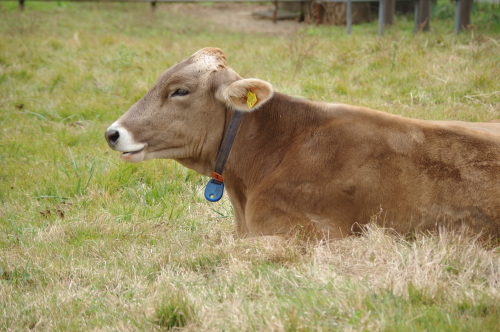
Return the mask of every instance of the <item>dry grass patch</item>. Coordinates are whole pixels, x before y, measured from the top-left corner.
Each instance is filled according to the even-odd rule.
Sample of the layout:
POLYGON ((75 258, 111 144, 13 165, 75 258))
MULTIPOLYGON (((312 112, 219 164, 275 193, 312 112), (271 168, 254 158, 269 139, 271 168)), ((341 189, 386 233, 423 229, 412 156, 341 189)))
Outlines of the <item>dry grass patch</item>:
POLYGON ((492 331, 500 327, 498 321, 500 293, 500 258, 497 249, 488 249, 477 240, 462 234, 442 232, 437 236, 418 235, 412 242, 378 226, 372 226, 360 236, 321 244, 289 243, 277 248, 233 240, 229 235, 219 244, 201 244, 202 252, 195 257, 166 264, 159 272, 156 282, 159 288, 174 281, 175 289, 181 289, 196 313, 198 323, 191 330, 260 330, 287 331, 313 330, 317 331, 346 330, 402 331, 428 329, 432 330, 465 331, 479 327, 492 331))

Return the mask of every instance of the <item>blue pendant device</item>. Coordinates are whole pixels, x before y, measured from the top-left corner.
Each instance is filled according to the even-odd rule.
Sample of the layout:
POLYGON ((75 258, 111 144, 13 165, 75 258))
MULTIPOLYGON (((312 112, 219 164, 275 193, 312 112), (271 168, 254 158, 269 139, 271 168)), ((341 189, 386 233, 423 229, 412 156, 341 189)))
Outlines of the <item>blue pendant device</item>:
POLYGON ((224 192, 224 183, 216 180, 217 179, 211 179, 206 186, 204 193, 205 198, 209 201, 211 202, 215 202, 219 201, 222 197, 224 192))

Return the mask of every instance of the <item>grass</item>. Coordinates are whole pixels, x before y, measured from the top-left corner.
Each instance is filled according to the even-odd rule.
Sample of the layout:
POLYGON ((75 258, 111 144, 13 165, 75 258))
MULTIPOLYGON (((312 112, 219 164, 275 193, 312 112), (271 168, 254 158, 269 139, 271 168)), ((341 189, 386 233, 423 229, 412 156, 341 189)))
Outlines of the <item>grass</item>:
POLYGON ((231 66, 244 77, 257 77, 270 81, 278 91, 313 99, 358 104, 409 117, 479 121, 500 118, 500 25, 497 14, 486 5, 477 5, 473 14, 474 30, 453 36, 453 18, 446 3, 439 3, 430 33, 412 36, 412 18, 400 17, 381 39, 376 36, 376 23, 353 27, 353 36, 346 36, 343 27, 305 26, 294 35, 269 37, 258 33, 226 31, 223 27, 175 10, 175 5, 161 5, 154 15, 147 4, 100 3, 28 2, 25 12, 18 12, 16 2, 1 2, 0 7, 0 331, 74 331, 79 330, 154 331, 159 330, 214 331, 500 331, 500 252, 463 234, 417 235, 411 240, 372 225, 363 235, 325 244, 293 242, 281 248, 251 245, 233 240, 232 211, 227 199, 215 204, 204 202, 202 192, 206 179, 171 161, 150 161, 137 165, 122 163, 103 141, 103 130, 147 91, 162 71, 206 45, 224 48, 231 66))
POLYGON ((172 329, 178 327, 183 327, 194 320, 195 315, 192 306, 186 298, 186 294, 178 294, 174 289, 173 294, 166 295, 164 299, 160 301, 156 308, 157 324, 161 327, 168 329, 172 329))

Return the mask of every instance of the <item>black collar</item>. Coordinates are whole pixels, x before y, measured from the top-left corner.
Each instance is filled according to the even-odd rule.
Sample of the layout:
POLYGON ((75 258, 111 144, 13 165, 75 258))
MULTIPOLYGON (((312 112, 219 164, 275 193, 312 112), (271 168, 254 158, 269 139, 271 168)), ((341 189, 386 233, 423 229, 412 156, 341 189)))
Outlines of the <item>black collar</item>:
POLYGON ((215 202, 221 199, 223 195, 224 190, 223 175, 222 177, 223 171, 236 135, 244 115, 244 112, 240 111, 234 111, 234 113, 224 136, 221 146, 218 153, 212 177, 208 183, 205 189, 204 195, 207 200, 211 202, 215 202))

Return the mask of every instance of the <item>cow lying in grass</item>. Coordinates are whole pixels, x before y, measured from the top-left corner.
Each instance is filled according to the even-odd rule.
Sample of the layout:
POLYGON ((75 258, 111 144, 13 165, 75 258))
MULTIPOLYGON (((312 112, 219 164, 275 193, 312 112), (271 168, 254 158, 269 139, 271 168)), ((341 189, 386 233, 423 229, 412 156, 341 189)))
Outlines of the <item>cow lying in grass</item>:
POLYGON ((351 235, 358 225, 367 223, 376 213, 378 222, 401 233, 447 227, 467 226, 471 230, 494 236, 500 236, 500 123, 477 123, 415 120, 356 106, 315 102, 291 97, 274 91, 270 83, 257 79, 244 79, 226 65, 226 56, 220 49, 205 48, 164 72, 150 91, 107 129, 105 136, 111 148, 123 152, 122 159, 133 163, 155 158, 173 159, 201 174, 213 177, 210 185, 216 186, 215 193, 209 192, 207 200, 223 194, 218 189, 224 183, 234 211, 237 236, 242 238, 265 235, 284 236, 298 230, 310 236, 322 238, 336 238, 351 235), (235 114, 241 114, 240 123, 230 124, 235 114), (224 136, 234 139, 234 143, 222 143, 224 136), (228 156, 227 163, 220 168, 220 159, 228 156))

